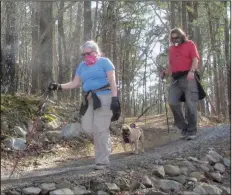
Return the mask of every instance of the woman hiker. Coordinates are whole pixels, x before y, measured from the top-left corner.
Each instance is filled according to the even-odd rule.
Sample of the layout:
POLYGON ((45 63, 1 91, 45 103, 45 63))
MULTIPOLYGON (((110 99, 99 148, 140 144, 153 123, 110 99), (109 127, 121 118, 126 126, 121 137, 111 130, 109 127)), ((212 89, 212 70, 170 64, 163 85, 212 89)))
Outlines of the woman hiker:
POLYGON ((81 117, 82 129, 94 140, 95 160, 95 164, 94 168, 97 170, 103 169, 109 165, 109 157, 111 153, 111 139, 109 127, 111 122, 119 119, 120 113, 120 104, 119 99, 117 93, 117 87, 115 77, 115 67, 109 59, 104 57, 100 57, 100 50, 97 44, 93 41, 88 41, 83 44, 81 48, 84 61, 80 63, 76 71, 76 75, 72 81, 68 83, 62 84, 53 83, 49 85, 49 89, 52 90, 71 89, 82 86, 84 96, 81 108, 81 112, 82 118, 81 117))

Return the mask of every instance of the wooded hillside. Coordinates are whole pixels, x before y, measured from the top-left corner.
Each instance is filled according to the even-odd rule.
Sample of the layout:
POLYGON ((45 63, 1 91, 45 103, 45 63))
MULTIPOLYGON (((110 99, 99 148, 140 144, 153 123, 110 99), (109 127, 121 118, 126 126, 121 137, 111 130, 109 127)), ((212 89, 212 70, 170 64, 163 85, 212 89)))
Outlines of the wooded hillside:
MULTIPOLYGON (((166 2, 160 1, 129 2, 125 1, 85 1, 81 2, 65 1, 44 2, 2 1, 1 6, 1 93, 37 95, 44 92, 50 81, 54 80, 60 83, 67 83, 73 78, 77 65, 81 62, 80 47, 86 40, 92 39, 98 42, 104 56, 110 58, 116 67, 117 79, 121 91, 122 109, 124 116, 137 116, 147 107, 155 103, 159 99, 158 103, 149 110, 147 114, 159 114, 164 113, 163 84, 159 76, 160 70, 168 65, 169 32, 171 28, 178 27, 182 28, 197 45, 201 56, 201 71, 202 83, 208 95, 200 104, 199 109, 204 116, 218 116, 224 119, 228 119, 231 112, 231 75, 230 36, 230 1, 224 1, 176 1, 166 2)), ((79 103, 81 90, 77 89, 65 93, 59 92, 58 96, 63 100, 79 103)), ((165 91, 166 95, 169 81, 165 81, 165 91)))

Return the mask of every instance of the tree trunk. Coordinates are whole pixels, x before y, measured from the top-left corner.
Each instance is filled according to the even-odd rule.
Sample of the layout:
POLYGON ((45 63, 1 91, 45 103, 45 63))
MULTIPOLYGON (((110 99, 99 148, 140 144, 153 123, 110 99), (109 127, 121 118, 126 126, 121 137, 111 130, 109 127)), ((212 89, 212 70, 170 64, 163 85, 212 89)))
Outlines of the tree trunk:
POLYGON ((187 33, 187 10, 186 12, 187 8, 187 5, 185 1, 182 1, 182 27, 183 31, 187 33))
POLYGON ((16 2, 10 1, 6 2, 5 1, 7 18, 6 25, 6 37, 5 35, 6 41, 6 46, 4 51, 3 62, 4 66, 1 68, 3 68, 2 73, 2 91, 7 93, 14 94, 16 91, 15 78, 15 74, 16 58, 15 60, 16 52, 16 44, 17 36, 15 24, 16 16, 16 2))
MULTIPOLYGON (((59 83, 63 83, 65 79, 64 80, 65 75, 64 66, 68 66, 67 65, 63 63, 63 59, 62 46, 63 30, 64 32, 63 25, 63 12, 58 15, 60 15, 58 19, 58 46, 59 66, 58 64, 59 70, 59 77, 58 81, 59 83)), ((59 12, 64 8, 64 1, 61 1, 60 3, 60 7, 59 12)))
POLYGON ((224 4, 225 10, 224 28, 225 46, 224 44, 225 52, 225 58, 227 73, 227 91, 228 111, 229 119, 231 119, 231 57, 229 51, 230 49, 229 42, 230 44, 229 31, 230 33, 229 29, 227 11, 227 3, 225 0, 224 4))
POLYGON ((191 2, 187 2, 187 7, 191 9, 187 9, 188 17, 188 28, 187 32, 189 39, 193 39, 194 32, 193 31, 193 26, 194 14, 195 14, 197 13, 193 13, 192 8, 193 10, 193 3, 191 2))
POLYGON ((96 39, 96 34, 97 28, 98 14, 98 4, 99 4, 98 0, 96 0, 96 5, 94 18, 93 33, 93 37, 92 35, 93 39, 97 40, 96 39))
POLYGON ((171 27, 172 29, 175 28, 176 24, 176 20, 174 19, 176 19, 175 12, 175 4, 177 4, 173 1, 171 1, 171 20, 170 18, 171 23, 171 27))
MULTIPOLYGON (((43 94, 47 88, 48 84, 53 80, 52 70, 52 66, 53 62, 52 63, 53 57, 52 58, 53 50, 53 30, 49 30, 41 41, 40 54, 40 79, 40 89, 43 94)), ((40 22, 40 36, 42 36, 42 35, 48 27, 48 25, 51 25, 52 21, 52 10, 53 3, 51 2, 40 2, 41 9, 40 22)))
POLYGON ((32 35, 31 33, 32 39, 32 59, 30 65, 31 63, 32 69, 32 82, 31 93, 34 94, 36 93, 39 88, 39 73, 38 75, 39 69, 39 57, 36 56, 39 49, 39 48, 36 47, 37 44, 39 39, 39 19, 40 17, 39 12, 39 8, 41 7, 37 6, 40 4, 38 2, 34 2, 32 5, 31 25, 32 29, 32 35))
POLYGON ((91 39, 92 24, 91 13, 91 1, 84 1, 84 41, 87 41, 91 39))

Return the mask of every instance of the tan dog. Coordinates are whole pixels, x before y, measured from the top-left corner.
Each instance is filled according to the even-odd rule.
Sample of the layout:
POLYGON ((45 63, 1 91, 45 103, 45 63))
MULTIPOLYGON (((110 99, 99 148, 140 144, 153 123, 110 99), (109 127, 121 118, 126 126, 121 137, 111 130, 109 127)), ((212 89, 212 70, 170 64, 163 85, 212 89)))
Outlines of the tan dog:
POLYGON ((122 127, 122 134, 123 140, 122 144, 125 152, 126 150, 125 144, 129 143, 131 145, 131 149, 134 154, 138 154, 139 146, 139 140, 141 143, 141 151, 144 152, 144 134, 142 129, 138 127, 137 128, 133 123, 131 126, 124 124, 122 127), (132 126, 134 125, 134 127, 132 126))

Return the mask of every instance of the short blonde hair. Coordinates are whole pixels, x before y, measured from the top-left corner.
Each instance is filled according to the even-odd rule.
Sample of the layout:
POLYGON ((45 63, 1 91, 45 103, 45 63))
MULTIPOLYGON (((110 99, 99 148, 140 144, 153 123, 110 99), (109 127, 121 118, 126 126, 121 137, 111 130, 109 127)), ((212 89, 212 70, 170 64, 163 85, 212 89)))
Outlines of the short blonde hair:
POLYGON ((82 53, 85 48, 89 48, 93 50, 91 51, 98 53, 96 54, 101 55, 101 53, 98 45, 95 41, 91 40, 86 42, 81 46, 82 53))

